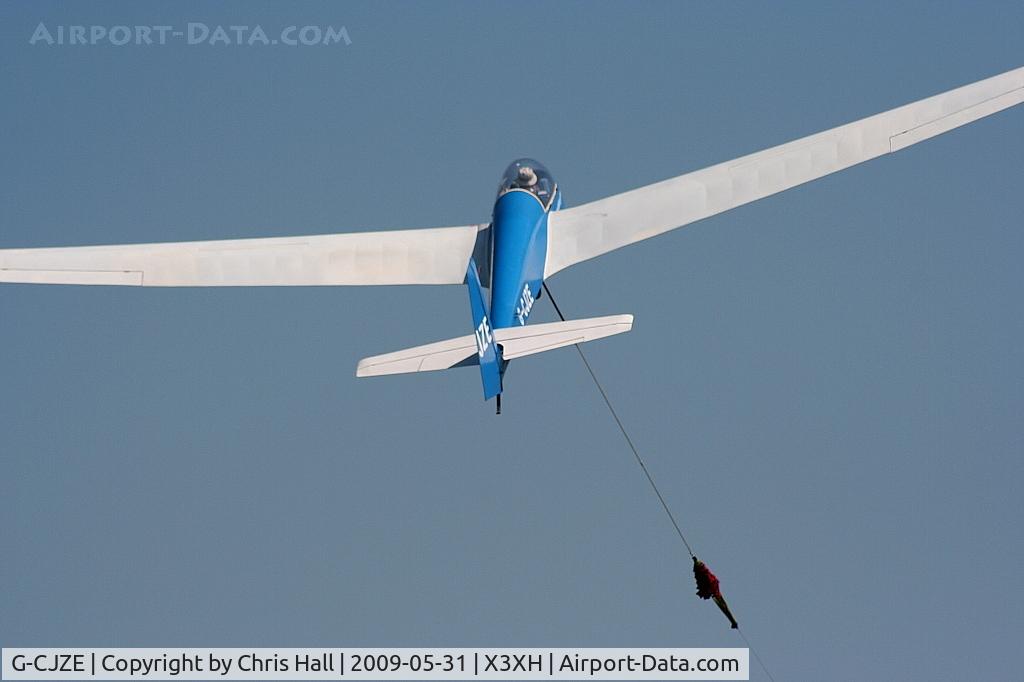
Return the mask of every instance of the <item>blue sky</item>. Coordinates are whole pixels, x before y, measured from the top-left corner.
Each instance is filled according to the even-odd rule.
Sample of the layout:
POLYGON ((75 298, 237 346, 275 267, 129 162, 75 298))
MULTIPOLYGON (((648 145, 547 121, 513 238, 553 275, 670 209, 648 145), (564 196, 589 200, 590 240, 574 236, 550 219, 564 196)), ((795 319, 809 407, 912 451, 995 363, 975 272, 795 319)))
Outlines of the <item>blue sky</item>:
MULTIPOLYGON (((5 646, 742 646, 713 606, 696 598, 685 554, 573 350, 554 351, 511 366, 501 418, 482 399, 475 371, 356 381, 358 358, 469 332, 468 300, 462 287, 187 290, 4 286, 0 291, 0 498, 0 642, 5 646)), ((5 3, 0 6, 0 126, 0 247, 228 238, 465 224, 487 220, 500 172, 513 157, 534 156, 551 168, 571 205, 690 171, 1024 65, 1024 4, 1008 3, 591 3, 219 3, 5 3), (28 44, 39 24, 259 24, 272 35, 289 25, 344 25, 353 44, 322 47, 131 46, 53 47, 28 44)), ((1023 343, 1020 263, 1024 254, 1024 111, 1017 107, 937 139, 567 270, 549 282, 568 317, 635 313, 633 332, 588 346, 587 352, 696 550, 714 569, 741 624, 778 679, 1004 679, 1017 668, 1021 620, 1023 343)), ((535 322, 555 317, 547 301, 539 302, 535 322)))

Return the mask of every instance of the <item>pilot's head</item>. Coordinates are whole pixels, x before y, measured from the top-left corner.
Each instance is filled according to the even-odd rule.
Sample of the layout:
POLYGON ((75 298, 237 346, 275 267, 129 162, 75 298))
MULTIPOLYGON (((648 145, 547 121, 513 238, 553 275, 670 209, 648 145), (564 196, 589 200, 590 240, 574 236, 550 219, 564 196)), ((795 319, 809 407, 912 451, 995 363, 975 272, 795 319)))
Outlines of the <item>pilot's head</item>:
POLYGON ((523 166, 518 169, 518 185, 525 188, 532 188, 537 182, 537 176, 533 169, 527 166, 523 166))

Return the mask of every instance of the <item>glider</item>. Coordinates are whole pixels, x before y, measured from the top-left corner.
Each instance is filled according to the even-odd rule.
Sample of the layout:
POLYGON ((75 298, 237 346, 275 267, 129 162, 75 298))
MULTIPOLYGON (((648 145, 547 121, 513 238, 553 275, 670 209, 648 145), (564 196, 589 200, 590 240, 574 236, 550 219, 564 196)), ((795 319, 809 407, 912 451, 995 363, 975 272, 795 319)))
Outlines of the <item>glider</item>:
POLYGON ((62 284, 158 286, 241 286, 467 284, 474 328, 471 334, 360 360, 356 373, 359 377, 438 370, 473 365, 480 367, 485 400, 496 396, 499 414, 503 377, 512 359, 629 331, 634 319, 628 314, 525 326, 546 277, 578 263, 900 149, 1024 102, 1024 66, 886 112, 726 162, 575 207, 563 208, 561 191, 546 167, 531 159, 514 161, 502 176, 490 223, 427 229, 216 241, 0 250, 0 282, 62 284))

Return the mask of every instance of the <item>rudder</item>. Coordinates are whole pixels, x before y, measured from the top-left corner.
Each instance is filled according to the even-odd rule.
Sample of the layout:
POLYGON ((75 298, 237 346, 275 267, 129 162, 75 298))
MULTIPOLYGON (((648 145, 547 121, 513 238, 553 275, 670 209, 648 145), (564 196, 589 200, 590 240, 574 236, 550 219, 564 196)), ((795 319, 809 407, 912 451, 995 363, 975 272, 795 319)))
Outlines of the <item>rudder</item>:
POLYGON ((485 401, 502 393, 501 363, 494 338, 494 331, 491 325, 487 303, 484 299, 478 270, 474 259, 470 258, 466 279, 469 291, 476 344, 485 401))

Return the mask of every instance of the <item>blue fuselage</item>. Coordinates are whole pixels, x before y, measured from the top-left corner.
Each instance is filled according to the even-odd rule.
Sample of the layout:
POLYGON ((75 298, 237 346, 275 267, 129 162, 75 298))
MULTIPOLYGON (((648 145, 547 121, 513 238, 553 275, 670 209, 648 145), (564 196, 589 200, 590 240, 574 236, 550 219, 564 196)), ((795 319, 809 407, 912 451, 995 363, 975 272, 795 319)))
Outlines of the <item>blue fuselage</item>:
POLYGON ((548 213, 561 207, 561 193, 556 187, 547 207, 536 194, 524 189, 512 189, 501 194, 494 205, 492 226, 493 240, 490 311, 494 329, 525 325, 543 283, 547 244, 547 223, 548 213))
POLYGON ((512 162, 503 174, 493 211, 491 227, 490 276, 490 303, 485 302, 483 290, 487 280, 482 280, 476 257, 469 258, 466 279, 469 291, 477 355, 474 359, 479 366, 485 399, 497 397, 497 411, 500 415, 504 375, 508 365, 497 331, 526 324, 543 285, 547 250, 547 229, 549 212, 560 208, 562 204, 561 194, 551 175, 543 165, 532 159, 524 158, 512 162))

